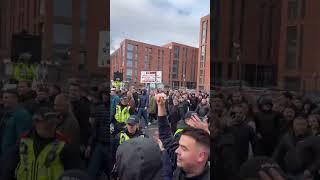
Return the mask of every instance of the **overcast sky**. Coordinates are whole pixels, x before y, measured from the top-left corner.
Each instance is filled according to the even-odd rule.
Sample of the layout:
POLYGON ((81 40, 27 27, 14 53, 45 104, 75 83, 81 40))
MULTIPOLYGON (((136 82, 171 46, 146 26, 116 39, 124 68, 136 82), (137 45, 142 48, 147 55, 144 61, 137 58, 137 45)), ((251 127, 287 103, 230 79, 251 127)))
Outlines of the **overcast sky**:
POLYGON ((210 13, 210 0, 111 0, 111 45, 110 54, 119 47, 120 42, 126 39, 130 39, 156 45, 163 45, 170 42, 176 42, 196 47, 200 46, 199 45, 200 18, 210 13))

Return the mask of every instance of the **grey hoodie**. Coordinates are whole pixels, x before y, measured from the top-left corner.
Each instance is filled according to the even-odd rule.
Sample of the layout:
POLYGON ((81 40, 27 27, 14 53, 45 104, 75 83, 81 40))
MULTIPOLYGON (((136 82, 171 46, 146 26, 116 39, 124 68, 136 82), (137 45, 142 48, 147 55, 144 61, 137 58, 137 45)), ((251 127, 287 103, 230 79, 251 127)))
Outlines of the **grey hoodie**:
POLYGON ((116 171, 119 176, 120 180, 161 180, 162 167, 161 152, 159 147, 157 143, 155 143, 152 139, 148 138, 139 137, 137 138, 133 138, 125 142, 119 146, 117 151, 116 158, 116 171))

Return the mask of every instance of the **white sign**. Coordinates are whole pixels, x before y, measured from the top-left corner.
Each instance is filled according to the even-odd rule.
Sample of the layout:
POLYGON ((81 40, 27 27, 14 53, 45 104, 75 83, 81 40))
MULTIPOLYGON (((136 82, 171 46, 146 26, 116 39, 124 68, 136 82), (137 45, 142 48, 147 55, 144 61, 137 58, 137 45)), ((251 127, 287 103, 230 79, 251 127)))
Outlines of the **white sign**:
POLYGON ((107 67, 109 65, 110 61, 110 52, 109 54, 110 48, 109 31, 100 31, 99 34, 99 41, 98 58, 98 67, 107 67))
POLYGON ((141 78, 140 82, 143 83, 162 83, 162 71, 141 71, 141 78))

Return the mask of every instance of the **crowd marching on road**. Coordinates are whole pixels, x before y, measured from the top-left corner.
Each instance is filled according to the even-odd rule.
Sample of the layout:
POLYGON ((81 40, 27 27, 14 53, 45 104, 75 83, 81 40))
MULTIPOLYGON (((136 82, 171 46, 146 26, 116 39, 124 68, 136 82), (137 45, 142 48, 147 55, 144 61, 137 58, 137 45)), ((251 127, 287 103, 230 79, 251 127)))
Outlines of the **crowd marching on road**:
POLYGON ((291 92, 282 92, 275 95, 261 94, 248 94, 243 91, 235 90, 230 93, 226 91, 213 91, 209 96, 209 92, 181 89, 157 89, 112 87, 101 85, 88 88, 77 82, 71 82, 66 89, 55 85, 32 88, 28 81, 19 81, 16 89, 3 89, 0 104, 0 180, 59 180, 70 179, 97 180, 101 179, 110 180, 243 180, 251 179, 272 180, 307 180, 320 178, 320 106, 311 100, 291 92))

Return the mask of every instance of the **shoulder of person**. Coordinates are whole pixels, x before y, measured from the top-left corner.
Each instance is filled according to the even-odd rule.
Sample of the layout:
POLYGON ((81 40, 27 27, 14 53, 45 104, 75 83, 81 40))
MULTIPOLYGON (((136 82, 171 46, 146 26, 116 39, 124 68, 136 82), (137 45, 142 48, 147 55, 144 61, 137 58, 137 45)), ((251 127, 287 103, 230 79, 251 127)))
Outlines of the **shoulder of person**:
POLYGON ((67 144, 70 144, 70 139, 69 139, 64 135, 60 132, 58 130, 56 133, 56 139, 63 142, 67 144))

